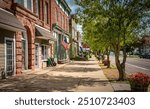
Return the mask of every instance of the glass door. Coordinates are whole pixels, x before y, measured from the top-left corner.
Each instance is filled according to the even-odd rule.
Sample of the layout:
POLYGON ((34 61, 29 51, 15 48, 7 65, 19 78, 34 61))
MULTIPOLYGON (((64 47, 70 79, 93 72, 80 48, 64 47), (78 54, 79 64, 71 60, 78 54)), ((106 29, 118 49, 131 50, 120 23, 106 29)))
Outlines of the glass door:
POLYGON ((6 40, 6 72, 7 76, 9 76, 13 75, 14 71, 14 45, 13 41, 9 40, 6 40))

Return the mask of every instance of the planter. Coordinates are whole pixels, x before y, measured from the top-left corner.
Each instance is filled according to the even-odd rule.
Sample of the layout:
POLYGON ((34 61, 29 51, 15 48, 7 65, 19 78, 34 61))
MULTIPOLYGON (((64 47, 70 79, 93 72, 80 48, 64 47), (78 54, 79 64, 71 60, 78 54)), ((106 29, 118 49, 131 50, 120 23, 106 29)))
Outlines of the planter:
POLYGON ((148 74, 144 74, 144 73, 139 72, 134 74, 129 75, 128 79, 131 87, 131 91, 134 92, 147 92, 148 90, 148 89, 150 82, 150 76, 148 74))
POLYGON ((107 66, 110 62, 111 61, 105 60, 103 62, 104 66, 107 66))
POLYGON ((148 86, 141 86, 135 85, 131 85, 131 91, 134 92, 147 92, 148 90, 148 86))

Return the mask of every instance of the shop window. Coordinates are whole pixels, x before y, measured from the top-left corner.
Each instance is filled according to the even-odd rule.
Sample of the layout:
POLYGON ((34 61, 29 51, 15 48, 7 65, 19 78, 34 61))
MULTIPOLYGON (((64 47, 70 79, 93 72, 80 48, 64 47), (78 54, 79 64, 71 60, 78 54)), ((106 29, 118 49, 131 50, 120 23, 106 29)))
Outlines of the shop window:
POLYGON ((46 45, 42 45, 41 47, 42 49, 41 53, 42 51, 42 60, 49 58, 48 57, 48 47, 46 45))

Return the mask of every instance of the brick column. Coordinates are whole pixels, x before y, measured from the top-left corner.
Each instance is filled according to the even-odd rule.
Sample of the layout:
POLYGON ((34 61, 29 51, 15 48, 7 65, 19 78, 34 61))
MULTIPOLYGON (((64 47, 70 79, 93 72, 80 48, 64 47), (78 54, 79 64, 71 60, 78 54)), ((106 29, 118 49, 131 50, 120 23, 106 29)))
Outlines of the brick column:
POLYGON ((22 42, 21 37, 22 39, 22 33, 20 32, 16 32, 16 74, 21 74, 22 72, 22 42))
POLYGON ((34 41, 35 37, 35 29, 34 28, 30 27, 28 28, 32 28, 29 32, 28 30, 28 65, 29 69, 30 69, 34 70, 35 68, 35 64, 34 66, 35 61, 34 63, 35 55, 35 44, 34 43, 35 39, 34 41))

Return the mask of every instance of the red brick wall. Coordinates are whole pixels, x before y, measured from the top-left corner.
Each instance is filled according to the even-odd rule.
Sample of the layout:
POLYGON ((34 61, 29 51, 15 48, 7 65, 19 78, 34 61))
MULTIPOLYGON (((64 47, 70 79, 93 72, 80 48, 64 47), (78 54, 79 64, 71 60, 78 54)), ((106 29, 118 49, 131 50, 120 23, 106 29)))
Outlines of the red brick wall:
MULTIPOLYGON (((34 50, 35 44, 34 46, 35 34, 35 29, 34 24, 35 26, 35 21, 38 20, 34 14, 35 13, 33 13, 21 6, 18 6, 12 3, 11 0, 2 0, 0 4, 1 4, 0 7, 5 9, 15 11, 16 15, 16 16, 18 19, 27 30, 27 34, 28 38, 27 36, 28 44, 28 67, 29 69, 33 69, 34 71, 34 50)), ((16 32, 16 74, 21 74, 22 72, 22 39, 21 39, 22 37, 22 33, 20 32, 16 32)))
POLYGON ((21 41, 22 33, 21 32, 17 32, 16 35, 16 74, 21 74, 22 72, 22 41, 21 43, 22 39, 21 41))
MULTIPOLYGON (((22 24, 28 31, 27 30, 28 38, 28 53, 29 51, 28 56, 28 62, 29 66, 27 66, 31 69, 34 69, 34 59, 35 55, 34 52, 35 44, 34 46, 35 40, 35 24, 37 24, 45 28, 53 30, 52 29, 52 25, 57 22, 55 12, 57 8, 58 12, 57 14, 60 13, 63 17, 64 15, 64 23, 62 26, 60 15, 59 17, 58 24, 61 28, 69 33, 69 18, 60 8, 56 3, 55 0, 40 0, 42 1, 40 4, 40 17, 36 16, 36 9, 35 4, 36 6, 35 0, 33 0, 33 6, 34 4, 33 11, 33 12, 24 8, 23 6, 19 6, 13 3, 12 4, 12 0, 0 0, 0 8, 3 8, 12 11, 12 12, 15 11, 16 15, 16 16, 18 19, 22 24), (45 1, 49 2, 49 8, 50 6, 49 13, 49 24, 46 24, 44 20, 44 13, 45 1)), ((16 72, 17 74, 21 74, 22 72, 22 42, 21 37, 22 39, 22 33, 20 32, 16 32, 16 72)), ((51 48, 52 54, 54 54, 54 46, 53 44, 51 48)))
POLYGON ((0 0, 0 8, 9 9, 11 8, 12 0, 0 0))
MULTIPOLYGON (((46 1, 48 3, 48 7, 50 7, 50 1, 51 0, 40 0, 40 4, 39 11, 40 9, 40 14, 38 17, 36 14, 36 0, 33 0, 33 13, 35 14, 36 18, 37 18, 36 23, 37 24, 45 28, 50 30, 50 14, 48 14, 48 23, 49 21, 48 25, 45 21, 44 16, 45 13, 44 12, 45 8, 44 10, 46 1)), ((48 10, 49 12, 47 13, 50 13, 50 8, 48 10)))
MULTIPOLYGON (((24 15, 24 17, 19 15, 16 15, 18 19, 26 29, 27 31, 28 48, 28 61, 27 59, 28 63, 28 68, 34 70, 34 52, 35 54, 34 50, 35 46, 34 42, 35 38, 35 30, 34 25, 35 25, 33 21, 31 20, 32 21, 28 20, 24 15)), ((21 74, 22 72, 22 41, 21 37, 22 39, 22 34, 21 32, 17 32, 16 35, 16 74, 21 74)))
POLYGON ((51 25, 50 23, 51 27, 52 30, 52 25, 55 23, 57 23, 59 27, 60 27, 64 30, 68 32, 69 32, 69 18, 62 10, 57 4, 55 1, 56 0, 51 0, 51 25), (57 17, 56 13, 57 14, 61 14, 62 17, 63 15, 64 19, 64 23, 62 26, 61 19, 60 15, 58 20, 57 22, 57 18, 56 15, 57 17))

